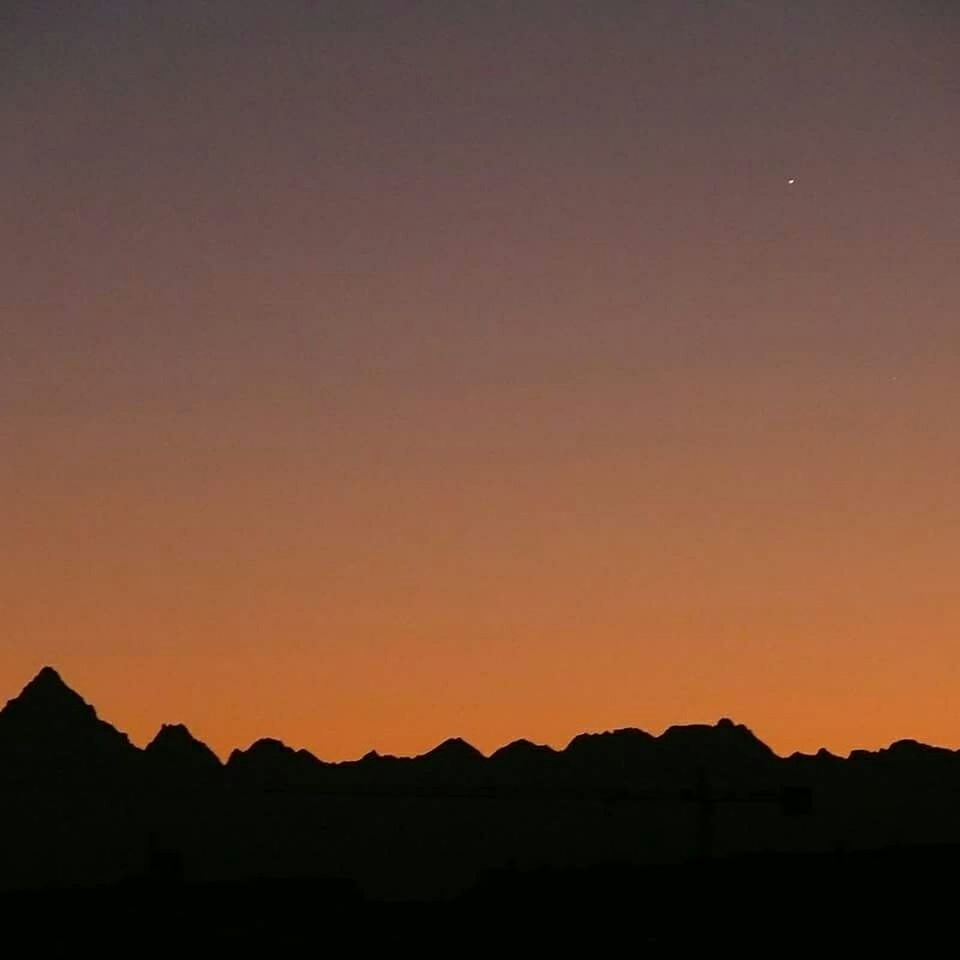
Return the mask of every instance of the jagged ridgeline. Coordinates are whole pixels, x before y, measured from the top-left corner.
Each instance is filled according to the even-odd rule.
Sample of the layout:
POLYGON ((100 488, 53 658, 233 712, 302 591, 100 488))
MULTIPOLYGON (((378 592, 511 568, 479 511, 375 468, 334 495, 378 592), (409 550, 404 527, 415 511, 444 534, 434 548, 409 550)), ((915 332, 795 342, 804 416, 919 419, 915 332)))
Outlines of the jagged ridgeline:
POLYGON ((724 719, 713 725, 673 726, 657 737, 636 728, 576 736, 562 751, 519 739, 486 756, 461 739, 449 739, 423 755, 407 758, 369 754, 355 761, 331 763, 268 738, 232 753, 225 764, 181 724, 164 725, 145 749, 137 748, 47 666, 0 713, 0 784, 2 791, 0 886, 5 889, 129 882, 241 880, 251 878, 332 877, 369 896, 432 897, 462 893, 492 870, 613 864, 676 863, 753 853, 830 851, 960 841, 960 754, 906 740, 878 752, 854 751, 847 759, 830 754, 777 756, 745 726, 724 719))

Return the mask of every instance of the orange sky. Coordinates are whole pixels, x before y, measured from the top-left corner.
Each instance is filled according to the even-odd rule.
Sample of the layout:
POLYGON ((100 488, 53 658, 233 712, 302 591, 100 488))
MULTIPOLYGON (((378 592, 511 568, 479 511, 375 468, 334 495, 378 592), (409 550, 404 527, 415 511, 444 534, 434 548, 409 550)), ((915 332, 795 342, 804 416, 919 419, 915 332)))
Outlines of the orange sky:
POLYGON ((728 18, 677 1, 590 15, 574 4, 457 5, 327 24, 322 13, 216 0, 205 13, 105 2, 98 17, 53 2, 13 24, 15 93, 0 93, 0 122, 22 133, 0 161, 11 194, 0 240, 14 255, 0 266, 0 502, 0 698, 12 696, 46 662, 140 745, 164 722, 182 721, 221 754, 269 734, 333 760, 377 751, 414 754, 456 734, 489 751, 520 735, 559 746, 581 731, 735 718, 779 751, 876 747, 905 736, 960 748, 954 698, 960 681, 960 601, 953 581, 958 548, 960 275, 957 270, 960 73, 951 57, 960 23, 947 9, 890 3, 736 5, 728 18))

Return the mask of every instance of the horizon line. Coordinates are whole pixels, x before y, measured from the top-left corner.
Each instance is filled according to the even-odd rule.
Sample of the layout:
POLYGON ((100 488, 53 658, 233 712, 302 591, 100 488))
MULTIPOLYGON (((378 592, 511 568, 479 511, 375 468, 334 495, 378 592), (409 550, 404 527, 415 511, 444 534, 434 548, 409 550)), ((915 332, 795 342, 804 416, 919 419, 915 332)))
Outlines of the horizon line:
POLYGON ((695 728, 719 729, 726 728, 744 731, 778 759, 789 759, 793 757, 816 757, 824 755, 842 760, 849 760, 856 754, 875 754, 900 745, 915 745, 923 748, 960 754, 960 749, 933 744, 910 737, 901 737, 874 749, 859 747, 852 748, 844 755, 822 746, 811 752, 795 750, 790 753, 780 753, 773 748, 748 725, 724 715, 713 722, 696 721, 667 724, 657 734, 641 727, 629 726, 585 730, 575 734, 561 747, 519 736, 486 753, 465 738, 458 735, 447 736, 429 748, 419 753, 404 755, 380 752, 373 747, 356 757, 337 760, 325 760, 308 748, 292 746, 280 738, 268 735, 257 737, 245 747, 232 746, 225 757, 196 734, 182 721, 163 721, 149 740, 141 746, 123 730, 101 716, 96 706, 65 681, 59 669, 47 663, 22 687, 19 693, 5 702, 0 714, 26 691, 49 677, 93 710, 96 717, 124 736, 134 748, 144 752, 166 728, 182 728, 191 738, 206 747, 225 767, 235 754, 245 754, 258 744, 266 742, 276 743, 295 753, 305 753, 324 765, 354 764, 369 758, 389 760, 414 760, 430 755, 448 743, 462 743, 486 761, 513 744, 523 743, 548 750, 557 755, 565 753, 576 740, 585 737, 609 736, 637 733, 658 741, 672 730, 695 728))

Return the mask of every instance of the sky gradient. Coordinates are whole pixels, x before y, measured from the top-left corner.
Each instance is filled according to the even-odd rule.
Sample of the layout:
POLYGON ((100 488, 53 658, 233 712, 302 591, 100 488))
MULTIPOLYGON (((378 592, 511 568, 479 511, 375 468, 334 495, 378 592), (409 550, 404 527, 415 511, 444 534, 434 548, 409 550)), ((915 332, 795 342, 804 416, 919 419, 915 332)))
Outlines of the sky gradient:
POLYGON ((905 736, 960 748, 960 594, 956 587, 960 524, 960 9, 934 0, 490 2, 10 1, 0 11, 0 452, 0 700, 49 662, 139 744, 164 721, 183 721, 222 754, 268 734, 332 760, 379 752, 416 753, 456 734, 488 751, 520 735, 561 746, 578 731, 735 718, 780 751, 876 747, 905 736))

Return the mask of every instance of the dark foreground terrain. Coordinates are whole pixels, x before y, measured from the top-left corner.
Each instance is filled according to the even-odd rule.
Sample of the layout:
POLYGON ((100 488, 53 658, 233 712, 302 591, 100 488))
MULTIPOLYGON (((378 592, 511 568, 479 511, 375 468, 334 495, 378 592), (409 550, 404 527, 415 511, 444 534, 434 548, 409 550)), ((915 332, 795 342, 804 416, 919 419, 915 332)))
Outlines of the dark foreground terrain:
POLYGON ((137 748, 47 667, 0 711, 0 929, 36 945, 120 934, 132 950, 161 942, 182 946, 199 937, 245 946, 299 943, 322 950, 345 936, 356 945, 414 927, 437 935, 452 920, 459 933, 450 950, 495 936, 500 927, 527 930, 540 941, 615 936, 631 945, 757 943, 774 952, 802 942, 820 949, 837 937, 863 944, 956 937, 955 883, 960 870, 960 753, 905 740, 874 752, 778 756, 744 726, 730 722, 672 727, 657 737, 634 728, 576 737, 563 751, 519 740, 487 756, 455 738, 416 758, 369 755, 352 762, 329 763, 273 740, 261 740, 223 762, 181 725, 164 726, 146 749, 137 748))
POLYGON ((927 847, 854 854, 762 856, 670 866, 619 866, 491 872, 459 897, 442 901, 385 902, 368 899, 350 882, 306 879, 193 884, 143 880, 97 888, 22 891, 0 895, 0 912, 5 938, 26 936, 35 950, 116 939, 139 948, 201 946, 268 949, 290 947, 320 951, 337 945, 359 950, 391 943, 432 942, 450 950, 501 947, 504 936, 556 947, 614 946, 641 953, 667 948, 752 947, 780 954, 797 947, 828 953, 831 946, 908 949, 932 943, 954 944, 960 926, 954 884, 960 862, 960 847, 927 847))

